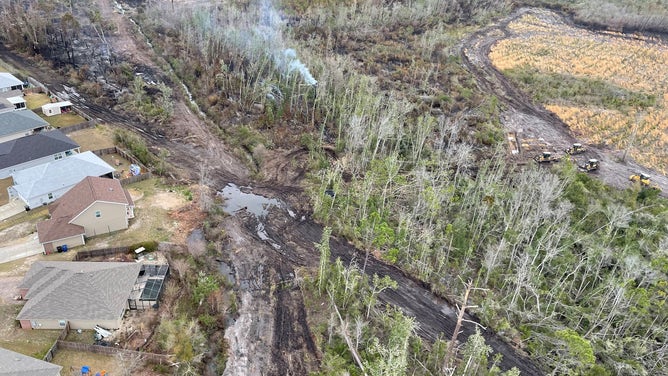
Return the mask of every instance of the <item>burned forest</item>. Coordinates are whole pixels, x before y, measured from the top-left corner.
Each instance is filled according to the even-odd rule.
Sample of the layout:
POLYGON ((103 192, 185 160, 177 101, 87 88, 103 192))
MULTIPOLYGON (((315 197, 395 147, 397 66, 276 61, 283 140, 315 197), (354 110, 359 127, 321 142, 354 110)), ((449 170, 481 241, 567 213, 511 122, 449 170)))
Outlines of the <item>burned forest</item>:
POLYGON ((167 186, 192 200, 192 220, 196 227, 179 250, 167 255, 172 272, 150 340, 139 350, 170 355, 170 364, 153 367, 155 374, 214 375, 668 375, 668 94, 668 7, 665 2, 601 0, 575 4, 571 1, 418 0, 414 1, 182 0, 7 0, 0 3, 0 69, 45 85, 55 96, 66 99, 97 124, 111 127, 116 145, 130 152, 167 186))

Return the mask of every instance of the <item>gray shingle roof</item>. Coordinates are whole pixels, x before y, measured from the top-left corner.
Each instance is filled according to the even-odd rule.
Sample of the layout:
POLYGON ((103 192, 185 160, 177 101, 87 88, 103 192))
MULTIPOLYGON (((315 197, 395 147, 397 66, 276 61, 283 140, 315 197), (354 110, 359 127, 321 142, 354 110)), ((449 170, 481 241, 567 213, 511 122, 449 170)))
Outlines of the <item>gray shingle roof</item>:
POLYGON ((138 275, 141 265, 137 263, 109 262, 73 262, 39 261, 34 263, 24 279, 20 287, 29 289, 27 295, 29 299, 17 317, 17 320, 57 319, 74 320, 117 320, 123 312, 138 275), (47 281, 34 277, 41 275, 47 281))
POLYGON ((60 375, 61 366, 47 362, 18 353, 2 348, 0 348, 0 376, 55 376, 60 375))
POLYGON ((65 187, 71 187, 80 182, 88 176, 102 176, 113 172, 116 170, 103 160, 90 151, 85 152, 19 171, 12 174, 15 183, 14 188, 21 196, 27 199, 44 195, 56 191, 65 187))
POLYGON ((2 169, 48 156, 78 148, 80 146, 64 134, 59 130, 52 130, 54 131, 42 132, 2 143, 0 143, 0 169, 2 169))
POLYGON ((46 127, 50 124, 32 111, 28 110, 21 110, 19 111, 15 111, 0 113, 0 136, 5 136, 38 128, 46 127))

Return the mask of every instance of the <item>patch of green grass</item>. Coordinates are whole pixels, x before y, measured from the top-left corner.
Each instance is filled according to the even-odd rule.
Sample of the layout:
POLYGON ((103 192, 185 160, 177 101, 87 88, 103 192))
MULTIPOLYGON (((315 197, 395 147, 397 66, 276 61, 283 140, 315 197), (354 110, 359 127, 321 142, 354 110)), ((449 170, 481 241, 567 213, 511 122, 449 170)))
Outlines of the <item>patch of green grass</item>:
POLYGON ((502 72, 539 103, 569 103, 581 106, 594 106, 617 110, 624 110, 630 108, 646 108, 656 105, 656 96, 640 92, 631 91, 602 80, 554 73, 545 73, 529 66, 523 66, 505 70, 502 72))
POLYGON ((87 121, 82 117, 74 112, 70 112, 52 116, 47 116, 41 113, 38 115, 45 120, 53 127, 58 128, 62 128, 78 124, 87 121))

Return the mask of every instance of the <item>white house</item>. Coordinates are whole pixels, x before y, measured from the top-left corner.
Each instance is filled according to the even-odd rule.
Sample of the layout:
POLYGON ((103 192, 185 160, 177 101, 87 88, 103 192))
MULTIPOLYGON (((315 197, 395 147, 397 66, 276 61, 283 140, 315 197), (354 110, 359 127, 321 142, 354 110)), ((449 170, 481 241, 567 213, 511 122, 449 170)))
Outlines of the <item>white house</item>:
POLYGON ((88 151, 83 153, 73 155, 67 158, 60 159, 16 172, 12 174, 14 185, 8 188, 10 198, 18 197, 25 203, 27 208, 31 209, 54 201, 88 176, 107 177, 112 178, 115 169, 92 152, 88 151))
POLYGON ((79 153, 79 145, 64 134, 59 130, 54 130, 39 133, 5 142, 0 144, 0 179, 4 179, 16 172, 45 163, 60 159, 79 153))

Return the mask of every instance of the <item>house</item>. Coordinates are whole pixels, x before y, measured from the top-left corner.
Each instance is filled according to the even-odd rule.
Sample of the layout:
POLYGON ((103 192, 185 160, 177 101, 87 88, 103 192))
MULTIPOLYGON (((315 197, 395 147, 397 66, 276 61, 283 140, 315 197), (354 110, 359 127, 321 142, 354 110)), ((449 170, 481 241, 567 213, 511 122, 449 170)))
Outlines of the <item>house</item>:
POLYGON ((85 243, 85 238, 129 228, 129 219, 134 218, 134 203, 127 190, 123 188, 118 180, 88 176, 72 188, 49 207, 50 219, 37 223, 37 229, 39 241, 47 255, 57 249, 64 250, 85 243))
POLYGON ((71 329, 93 329, 96 325, 108 329, 118 329, 128 304, 128 299, 135 287, 142 265, 134 262, 83 262, 61 261, 36 261, 31 267, 18 287, 21 297, 27 301, 16 318, 23 329, 62 329, 69 323, 71 329))
POLYGON ((24 100, 22 91, 18 90, 0 93, 0 113, 6 112, 26 109, 26 101, 24 100))
POLYGON ((0 72, 0 93, 16 90, 22 90, 24 87, 24 83, 20 80, 11 74, 4 72, 0 72))
POLYGON ((62 101, 64 102, 50 103, 46 104, 41 107, 43 113, 47 116, 52 116, 64 113, 71 112, 73 104, 69 101, 62 101))
POLYGON ((8 141, 0 144, 0 179, 4 179, 8 177, 13 173, 22 170, 79 153, 80 149, 79 145, 64 134, 58 130, 54 130, 39 133, 8 141))
POLYGON ((4 112, 0 113, 0 143, 37 133, 41 131, 50 129, 50 126, 47 122, 32 111, 27 110, 4 112))
POLYGON ((12 351, 0 347, 0 376, 60 376, 62 367, 58 365, 41 360, 12 351))
POLYGON ((106 176, 112 179, 115 169, 91 151, 77 154, 12 173, 14 185, 8 188, 10 198, 20 198, 25 204, 27 209, 31 209, 54 201, 78 183, 88 176, 106 176))

